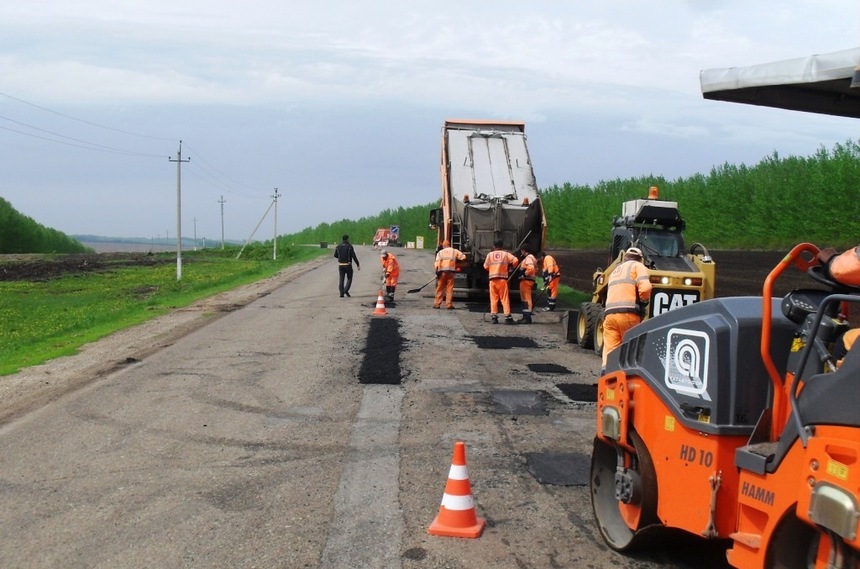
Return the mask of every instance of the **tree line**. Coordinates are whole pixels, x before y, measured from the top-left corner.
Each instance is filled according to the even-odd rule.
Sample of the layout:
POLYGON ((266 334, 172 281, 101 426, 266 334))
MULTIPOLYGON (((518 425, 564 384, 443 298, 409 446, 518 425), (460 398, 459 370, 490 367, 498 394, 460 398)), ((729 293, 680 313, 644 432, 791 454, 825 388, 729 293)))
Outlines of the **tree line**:
MULTIPOLYGON (((592 186, 567 183, 543 189, 541 194, 547 219, 547 240, 550 247, 601 248, 608 246, 614 217, 621 214, 622 202, 647 196, 649 186, 658 186, 662 200, 676 201, 686 224, 685 238, 688 244, 700 242, 710 249, 749 249, 772 250, 788 249, 801 241, 843 249, 860 243, 860 142, 849 140, 830 149, 822 147, 810 157, 780 156, 775 152, 752 166, 725 164, 713 167, 709 173, 670 180, 657 176, 602 181, 592 186)), ((347 233, 355 244, 370 244, 377 229, 398 225, 402 243, 423 238, 426 248, 435 248, 435 231, 429 228, 429 211, 440 204, 435 201, 425 205, 387 209, 374 216, 325 223, 279 237, 279 244, 308 243, 335 244, 347 233)), ((20 214, 5 200, 0 197, 0 253, 73 253, 90 251, 79 242, 54 229, 47 228, 20 214)))
POLYGON ((43 226, 31 218, 20 213, 6 200, 0 197, 0 254, 51 253, 84 253, 93 251, 78 241, 57 230, 43 226))
MULTIPOLYGON (((860 143, 849 140, 830 149, 822 147, 810 157, 780 156, 777 151, 751 166, 726 163, 712 168, 710 172, 672 180, 657 176, 602 181, 594 186, 567 184, 542 189, 541 195, 547 219, 547 240, 550 247, 588 248, 608 247, 614 217, 620 215, 623 201, 647 197, 649 186, 658 186, 660 199, 676 202, 686 223, 685 240, 689 245, 698 241, 710 249, 747 249, 772 250, 789 249, 801 241, 843 249, 860 243, 860 143)), ((377 227, 399 225, 402 241, 422 236, 426 246, 435 247, 435 232, 429 229, 429 209, 439 206, 437 201, 426 205, 386 210, 375 216, 322 224, 287 237, 294 242, 339 241, 342 234, 349 234, 353 243, 370 242, 377 227)))

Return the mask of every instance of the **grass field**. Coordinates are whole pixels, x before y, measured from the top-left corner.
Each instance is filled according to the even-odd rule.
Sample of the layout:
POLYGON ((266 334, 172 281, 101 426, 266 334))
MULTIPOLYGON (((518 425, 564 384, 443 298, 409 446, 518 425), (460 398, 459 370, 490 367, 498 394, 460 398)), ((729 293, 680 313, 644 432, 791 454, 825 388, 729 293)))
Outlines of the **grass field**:
POLYGON ((100 272, 81 272, 50 279, 5 281, 0 282, 0 375, 12 374, 24 367, 35 365, 56 357, 72 354, 83 345, 119 330, 145 321, 208 296, 271 276, 287 266, 330 253, 327 249, 298 246, 281 251, 277 261, 271 259, 271 249, 243 251, 243 258, 235 259, 238 250, 207 250, 185 253, 181 282, 176 280, 176 262, 170 262, 171 253, 164 254, 164 263, 142 266, 123 266, 100 272))

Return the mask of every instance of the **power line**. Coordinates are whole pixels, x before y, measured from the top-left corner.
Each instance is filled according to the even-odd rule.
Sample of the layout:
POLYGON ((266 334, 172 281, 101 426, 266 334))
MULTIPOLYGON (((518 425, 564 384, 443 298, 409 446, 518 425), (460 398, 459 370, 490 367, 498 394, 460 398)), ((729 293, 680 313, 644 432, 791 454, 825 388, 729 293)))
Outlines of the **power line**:
POLYGON ((99 144, 53 132, 6 117, 0 116, 1 119, 53 136, 67 140, 59 140, 7 127, 0 126, 0 129, 51 142, 58 143, 85 149, 116 153, 135 156, 163 158, 163 155, 144 153, 117 148, 99 144))
POLYGON ((68 115, 13 96, 4 92, 0 91, 0 95, 13 100, 56 115, 85 124, 99 128, 133 136, 156 140, 173 142, 176 138, 168 138, 142 134, 115 128, 103 125, 68 115))

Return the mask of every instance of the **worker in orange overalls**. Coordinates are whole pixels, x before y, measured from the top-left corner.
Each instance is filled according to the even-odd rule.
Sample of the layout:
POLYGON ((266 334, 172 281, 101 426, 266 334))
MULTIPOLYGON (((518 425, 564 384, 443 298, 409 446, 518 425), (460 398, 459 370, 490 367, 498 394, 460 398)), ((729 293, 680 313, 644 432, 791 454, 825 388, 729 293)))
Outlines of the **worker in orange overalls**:
POLYGON ((536 259, 531 253, 527 246, 522 246, 521 251, 522 259, 519 264, 519 288, 521 300, 523 304, 522 312, 522 316, 518 323, 521 324, 532 324, 533 302, 533 292, 535 288, 535 279, 538 264, 536 259))
POLYGON ((560 268, 553 256, 547 254, 542 251, 538 253, 537 257, 541 270, 544 283, 544 288, 548 291, 547 310, 554 311, 556 306, 560 281, 560 268))
POLYGON ((384 285, 386 289, 386 301, 393 304, 395 290, 399 279, 400 269, 399 263, 394 255, 383 249, 381 252, 381 260, 384 276, 384 285))
POLYGON ((641 321, 649 303, 652 288, 647 267, 642 262, 642 253, 640 249, 631 246, 624 254, 623 261, 613 270, 608 279, 606 304, 605 302, 603 327, 604 333, 601 375, 606 371, 608 354, 622 343, 624 333, 641 321))
POLYGON ((442 247, 437 253, 435 258, 434 267, 437 278, 436 288, 433 308, 439 309, 444 299, 447 309, 454 309, 453 301, 454 281, 456 271, 456 265, 457 261, 465 261, 466 255, 457 249, 451 246, 449 240, 442 241, 442 247))
POLYGON ((487 254, 483 266, 489 274, 490 311, 493 325, 498 323, 498 303, 501 303, 505 318, 505 324, 516 324, 511 315, 508 283, 510 270, 520 263, 516 256, 503 249, 503 240, 499 239, 494 242, 494 250, 487 254))

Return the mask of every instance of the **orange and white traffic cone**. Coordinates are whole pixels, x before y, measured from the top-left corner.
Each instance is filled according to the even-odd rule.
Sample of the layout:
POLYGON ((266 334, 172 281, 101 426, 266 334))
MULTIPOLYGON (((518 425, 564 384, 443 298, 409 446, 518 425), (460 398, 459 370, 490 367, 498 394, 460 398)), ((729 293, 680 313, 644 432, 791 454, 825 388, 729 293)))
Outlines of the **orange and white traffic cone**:
POLYGON ((480 536, 485 525, 485 520, 476 516, 474 501, 469 480, 465 456, 465 443, 456 441, 451 466, 439 513, 428 529, 428 533, 432 535, 453 537, 476 538, 480 536))
POLYGON ((380 289, 375 309, 372 315, 387 315, 387 311, 385 307, 385 303, 382 290, 380 289))

